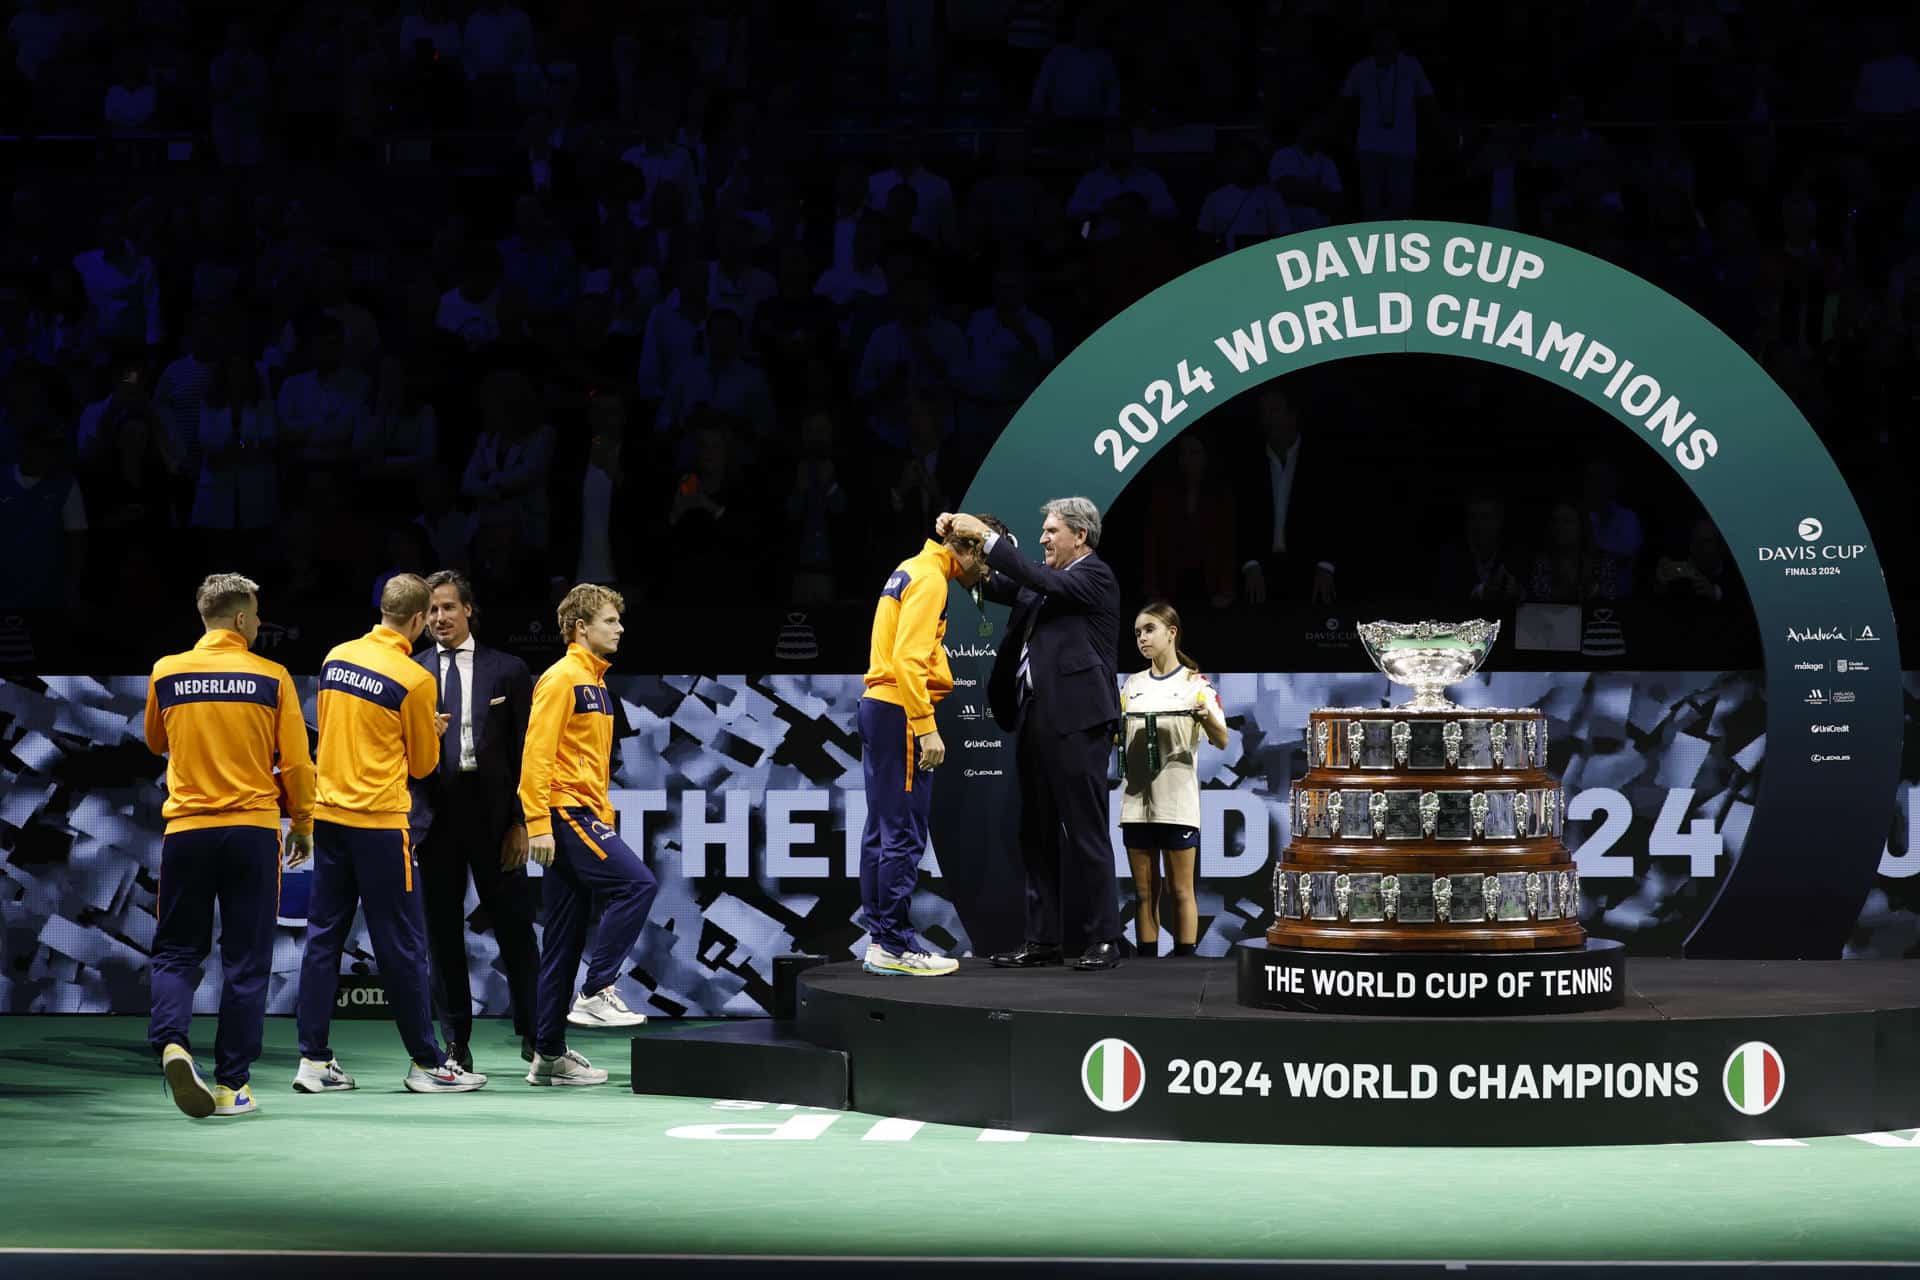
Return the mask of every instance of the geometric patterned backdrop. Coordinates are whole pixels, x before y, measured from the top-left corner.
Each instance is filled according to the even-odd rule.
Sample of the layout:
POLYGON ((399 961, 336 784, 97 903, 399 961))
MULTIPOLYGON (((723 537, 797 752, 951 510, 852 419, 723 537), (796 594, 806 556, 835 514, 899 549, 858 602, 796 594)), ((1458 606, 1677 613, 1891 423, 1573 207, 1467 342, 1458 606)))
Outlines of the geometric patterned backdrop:
MULTIPOLYGON (((754 1014, 771 1004, 771 957, 796 949, 846 958, 866 945, 857 917, 857 847, 864 810, 854 718, 862 681, 846 675, 611 676, 635 735, 618 743, 614 796, 627 842, 643 852, 661 882, 659 897, 621 983, 629 998, 661 1013, 754 1014)), ((144 675, 0 680, 0 1012, 146 1012, 164 764, 143 745, 144 675)), ((1753 673, 1498 673, 1452 688, 1451 697, 1468 705, 1540 706, 1548 715, 1550 764, 1569 794, 1568 834, 1581 862, 1586 928, 1642 954, 1675 954, 1740 852, 1765 751, 1763 686, 1753 673)), ((1313 706, 1379 704, 1384 686, 1378 676, 1231 673, 1213 676, 1234 731, 1227 750, 1202 752, 1201 953, 1223 955, 1234 941, 1262 934, 1271 910, 1269 867, 1286 839, 1290 779, 1303 770, 1302 727, 1313 706)), ((1855 929, 1849 956, 1920 956, 1920 851, 1910 794, 1920 775, 1911 750, 1904 763, 1881 874, 1855 929)), ((289 1013, 297 979, 306 876, 287 875, 268 1009, 289 1013)), ((965 931, 943 895, 938 860, 967 852, 939 849, 927 862, 913 908, 916 926, 936 945, 965 952, 965 931)), ((475 993, 489 1012, 505 1012, 507 995, 490 933, 468 932, 475 993)), ((372 953, 360 925, 342 961, 346 971, 372 972, 372 953)), ((215 955, 195 1003, 211 1012, 219 978, 215 955)), ((311 724, 313 679, 300 680, 311 724)), ((1910 714, 1920 678, 1905 677, 1910 714)), ((965 787, 965 779, 947 772, 938 785, 965 787)))

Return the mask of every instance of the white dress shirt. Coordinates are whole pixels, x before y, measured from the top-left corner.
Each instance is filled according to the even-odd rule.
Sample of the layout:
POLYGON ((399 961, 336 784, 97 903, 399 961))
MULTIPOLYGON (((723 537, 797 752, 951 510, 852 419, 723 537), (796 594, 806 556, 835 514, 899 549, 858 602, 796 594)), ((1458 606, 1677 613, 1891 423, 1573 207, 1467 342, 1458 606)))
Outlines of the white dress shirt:
POLYGON ((456 648, 436 646, 437 673, 444 688, 449 658, 458 664, 461 682, 459 768, 463 773, 477 769, 472 710, 473 705, 475 640, 470 633, 466 640, 456 648))
POLYGON ((1276 454, 1270 446, 1266 452, 1273 503, 1272 551, 1276 554, 1287 552, 1286 533, 1292 488, 1297 471, 1300 441, 1297 437, 1283 454, 1276 454))
MULTIPOLYGON (((1017 667, 1024 690, 1029 693, 1032 689, 1030 639, 1030 630, 1028 639, 1023 640, 1020 659, 1017 667)), ((982 555, 989 554, 997 543, 1000 536, 997 532, 989 532, 982 545, 982 555)), ((1087 555, 1080 555, 1059 572, 1069 572, 1079 564, 1087 555)), ((1047 597, 1043 591, 1040 595, 1042 606, 1047 597)))

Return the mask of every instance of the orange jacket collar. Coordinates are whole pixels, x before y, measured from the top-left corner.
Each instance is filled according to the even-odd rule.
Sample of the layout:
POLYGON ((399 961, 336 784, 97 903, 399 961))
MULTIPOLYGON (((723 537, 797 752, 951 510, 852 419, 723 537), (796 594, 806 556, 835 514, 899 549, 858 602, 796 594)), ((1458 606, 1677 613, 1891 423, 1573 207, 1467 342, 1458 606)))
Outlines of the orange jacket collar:
POLYGON ((413 644, 404 634, 382 623, 375 626, 366 638, 394 649, 404 656, 411 656, 413 644))
POLYGON ((952 580, 960 576, 960 568, 951 549, 939 540, 927 539, 923 548, 922 555, 930 555, 940 563, 947 579, 952 580))
POLYGON ((584 645, 574 642, 569 645, 568 654, 574 656, 592 672, 596 679, 602 678, 610 666, 610 660, 599 657, 584 645))
POLYGON ((226 628, 219 628, 206 632, 194 647, 198 650, 222 650, 247 652, 250 647, 245 637, 236 631, 226 628))

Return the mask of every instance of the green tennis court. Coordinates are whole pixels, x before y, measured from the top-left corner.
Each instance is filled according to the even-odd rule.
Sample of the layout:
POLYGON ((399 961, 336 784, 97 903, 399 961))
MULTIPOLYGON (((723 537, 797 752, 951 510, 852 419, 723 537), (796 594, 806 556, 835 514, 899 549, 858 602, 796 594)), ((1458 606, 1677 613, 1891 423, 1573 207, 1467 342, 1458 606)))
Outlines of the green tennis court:
POLYGON ((1392 1259, 1916 1260, 1920 1248, 1920 1130, 1789 1143, 1573 1149, 1385 1149, 1116 1142, 938 1126, 852 1113, 633 1095, 626 1090, 625 1040, 579 1036, 573 1043, 614 1072, 614 1086, 581 1092, 530 1089, 518 1077, 517 1043, 500 1023, 482 1023, 474 1052, 494 1083, 477 1095, 421 1098, 400 1089, 405 1055, 388 1023, 337 1023, 335 1050, 362 1087, 352 1094, 307 1098, 288 1089, 296 1058, 291 1020, 269 1019, 266 1052, 254 1075, 263 1114, 236 1122, 190 1121, 171 1108, 134 1017, 12 1017, 0 1021, 0 1129, 14 1173, 0 1208, 0 1247, 80 1249, 980 1256, 1392 1259))

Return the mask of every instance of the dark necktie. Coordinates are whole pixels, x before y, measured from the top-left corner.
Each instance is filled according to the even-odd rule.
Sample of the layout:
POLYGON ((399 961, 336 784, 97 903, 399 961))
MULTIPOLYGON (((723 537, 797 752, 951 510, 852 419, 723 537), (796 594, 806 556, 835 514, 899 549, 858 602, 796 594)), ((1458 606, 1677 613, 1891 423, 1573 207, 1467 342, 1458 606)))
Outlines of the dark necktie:
POLYGON ((446 661, 445 674, 441 682, 442 710, 449 718, 441 746, 440 769, 445 774, 458 773, 461 755, 463 684, 458 661, 458 650, 445 650, 442 654, 446 661))
POLYGON ((1021 648, 1016 671, 1017 693, 1017 705, 1023 706, 1033 694, 1030 643, 1040 610, 1044 605, 1046 596, 1040 595, 1028 616, 1021 637, 1021 648))

